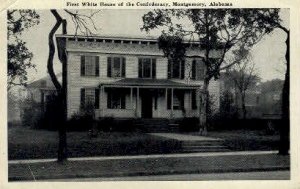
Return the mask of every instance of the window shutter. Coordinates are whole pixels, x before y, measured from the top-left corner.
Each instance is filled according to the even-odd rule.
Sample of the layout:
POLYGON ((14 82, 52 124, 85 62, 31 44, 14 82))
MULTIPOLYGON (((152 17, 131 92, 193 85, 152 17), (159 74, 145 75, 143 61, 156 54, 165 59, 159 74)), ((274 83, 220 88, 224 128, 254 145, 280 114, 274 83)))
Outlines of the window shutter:
POLYGON ((98 76, 99 76, 99 57, 97 56, 94 58, 96 59, 95 62, 95 75, 98 76))
POLYGON ((197 64, 196 69, 196 80, 200 80, 203 79, 204 76, 203 63, 199 61, 197 64))
POLYGON ((204 70, 205 72, 205 66, 203 61, 199 62, 199 79, 202 80, 204 79, 205 75, 204 70))
POLYGON ((142 59, 141 58, 137 61, 139 62, 138 69, 138 77, 141 78, 142 78, 142 74, 143 68, 142 63, 142 59))
POLYGON ((169 58, 168 60, 168 78, 169 80, 172 76, 171 74, 172 72, 172 64, 171 66, 172 62, 169 58))
POLYGON ((126 73, 126 60, 123 56, 122 59, 121 63, 122 65, 121 64, 122 70, 122 77, 125 77, 126 73))
POLYGON ((95 109, 99 109, 99 92, 100 92, 99 88, 96 88, 95 91, 95 106, 94 104, 95 109))
POLYGON ((171 109, 171 97, 172 93, 171 95, 171 89, 167 89, 167 109, 171 109))
POLYGON ((111 77, 111 69, 112 61, 111 63, 112 58, 110 57, 108 57, 107 60, 107 77, 111 77))
POLYGON ((191 77, 192 79, 196 79, 196 60, 193 60, 192 65, 192 66, 191 70, 192 68, 191 73, 191 77))
POLYGON ((183 110, 184 110, 184 93, 180 93, 180 109, 183 110))
POLYGON ((181 79, 184 79, 185 77, 185 61, 183 61, 185 60, 181 61, 181 79))
POLYGON ((152 59, 152 78, 156 78, 156 59, 152 59))
POLYGON ((84 108, 85 106, 85 90, 83 87, 81 90, 81 103, 80 101, 81 108, 84 108))
POLYGON ((197 105, 196 96, 197 92, 196 94, 196 90, 193 90, 192 93, 192 99, 191 103, 193 103, 191 105, 193 110, 197 109, 197 105))
POLYGON ((85 76, 85 56, 81 56, 81 76, 85 76))

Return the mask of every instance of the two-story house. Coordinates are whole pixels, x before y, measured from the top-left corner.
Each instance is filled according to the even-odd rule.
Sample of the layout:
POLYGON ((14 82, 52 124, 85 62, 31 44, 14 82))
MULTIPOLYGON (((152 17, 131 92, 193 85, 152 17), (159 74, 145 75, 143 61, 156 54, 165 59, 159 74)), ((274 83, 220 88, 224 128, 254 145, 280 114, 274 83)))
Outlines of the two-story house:
MULTIPOLYGON (((181 62, 173 62, 165 57, 162 51, 158 47, 157 39, 151 38, 115 37, 89 36, 57 35, 56 38, 60 59, 64 54, 67 58, 67 109, 69 118, 83 107, 89 104, 94 104, 96 117, 135 118, 169 118, 198 117, 199 113, 198 101, 199 96, 198 94, 202 89, 205 67, 202 61, 205 52, 199 50, 199 44, 195 43, 186 43, 187 49, 185 61, 181 62)), ((215 106, 219 106, 220 87, 218 81, 211 81, 209 88, 211 95, 212 93, 216 98, 215 106)), ((212 57, 218 58, 218 49, 211 52, 212 57)))

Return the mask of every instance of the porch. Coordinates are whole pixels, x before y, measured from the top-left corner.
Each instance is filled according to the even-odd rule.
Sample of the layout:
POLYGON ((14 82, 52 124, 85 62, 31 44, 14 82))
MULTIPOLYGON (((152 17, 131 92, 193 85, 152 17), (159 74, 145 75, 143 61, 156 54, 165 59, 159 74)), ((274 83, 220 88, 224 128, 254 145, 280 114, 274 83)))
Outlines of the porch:
POLYGON ((170 118, 197 117, 199 114, 199 101, 200 85, 188 85, 184 83, 180 83, 165 79, 127 79, 129 78, 110 83, 102 83, 99 85, 100 91, 100 100, 99 108, 96 112, 96 117, 136 118, 170 118))

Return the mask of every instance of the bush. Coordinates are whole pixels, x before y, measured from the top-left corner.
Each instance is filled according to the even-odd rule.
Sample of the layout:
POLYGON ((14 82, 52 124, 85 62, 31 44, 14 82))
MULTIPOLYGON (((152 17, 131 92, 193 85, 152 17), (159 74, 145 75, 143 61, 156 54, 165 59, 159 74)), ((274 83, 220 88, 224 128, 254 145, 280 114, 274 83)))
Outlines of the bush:
POLYGON ((113 126, 114 122, 114 118, 112 117, 104 117, 106 118, 101 118, 98 123, 98 130, 101 131, 107 132, 112 131, 113 126))
POLYGON ((21 116, 21 120, 22 126, 32 128, 38 128, 40 120, 41 120, 42 114, 41 104, 36 102, 31 99, 27 99, 23 101, 21 106, 22 108, 21 116))
POLYGON ((87 131, 91 129, 94 129, 93 126, 95 123, 96 122, 95 117, 95 109, 93 104, 91 103, 89 103, 81 107, 80 111, 72 115, 71 119, 67 121, 67 130, 70 131, 87 131))
POLYGON ((179 121, 179 131, 182 132, 195 132, 199 130, 199 119, 196 117, 192 117, 194 118, 184 118, 180 120, 179 121))
POLYGON ((38 107, 33 106, 30 108, 24 108, 22 113, 21 116, 21 121, 23 126, 26 127, 34 128, 38 128, 42 115, 42 113, 38 107))
POLYGON ((98 130, 101 131, 108 132, 112 131, 123 132, 132 132, 137 131, 137 128, 134 123, 134 119, 116 119, 112 117, 104 117, 106 118, 101 118, 98 123, 98 130))
POLYGON ((71 118, 71 119, 67 121, 67 130, 70 131, 87 131, 93 128, 92 127, 92 126, 95 120, 94 119, 91 115, 80 112, 79 113, 75 113, 71 118))

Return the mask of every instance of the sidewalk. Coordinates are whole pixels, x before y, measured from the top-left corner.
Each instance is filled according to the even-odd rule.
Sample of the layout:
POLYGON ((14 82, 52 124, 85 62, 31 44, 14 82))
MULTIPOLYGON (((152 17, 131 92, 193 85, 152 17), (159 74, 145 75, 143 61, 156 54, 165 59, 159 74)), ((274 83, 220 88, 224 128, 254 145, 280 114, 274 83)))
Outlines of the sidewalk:
POLYGON ((277 152, 273 151, 257 152, 227 152, 205 153, 174 154, 162 155, 125 156, 105 157, 77 158, 71 158, 63 164, 59 164, 53 160, 39 160, 29 161, 31 160, 13 161, 9 161, 9 181, 24 180, 58 179, 71 178, 84 178, 107 177, 141 176, 152 175, 192 174, 209 173, 240 172, 263 171, 289 170, 290 164, 290 157, 277 155, 277 152))

